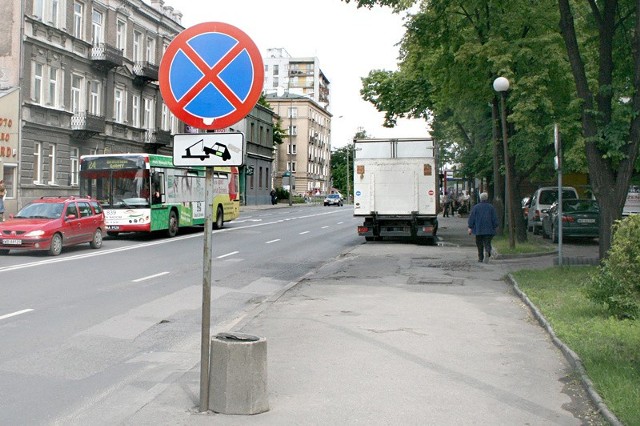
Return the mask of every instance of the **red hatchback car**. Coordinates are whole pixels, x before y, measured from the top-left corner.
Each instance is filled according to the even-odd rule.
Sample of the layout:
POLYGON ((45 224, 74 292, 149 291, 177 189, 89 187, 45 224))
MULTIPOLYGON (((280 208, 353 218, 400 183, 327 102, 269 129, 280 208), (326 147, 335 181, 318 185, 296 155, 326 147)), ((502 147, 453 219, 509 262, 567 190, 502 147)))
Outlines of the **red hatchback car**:
POLYGON ((8 220, 0 223, 0 254, 6 254, 11 250, 45 250, 54 256, 59 255, 63 247, 83 243, 89 243, 92 248, 97 249, 101 247, 106 230, 103 210, 98 201, 90 198, 68 196, 66 197, 43 197, 33 201, 8 220))

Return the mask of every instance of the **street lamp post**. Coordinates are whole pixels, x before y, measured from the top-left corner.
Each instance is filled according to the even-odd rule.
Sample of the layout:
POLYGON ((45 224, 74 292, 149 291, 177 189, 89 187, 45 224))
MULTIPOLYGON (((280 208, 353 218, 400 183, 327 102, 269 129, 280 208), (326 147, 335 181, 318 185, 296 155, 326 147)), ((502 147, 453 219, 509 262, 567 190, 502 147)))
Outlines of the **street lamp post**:
POLYGON ((509 246, 511 249, 515 248, 515 224, 513 206, 511 194, 512 189, 511 186, 512 182, 510 168, 508 145, 508 141, 505 103, 506 93, 509 88, 509 81, 504 77, 499 77, 494 80, 493 85, 494 90, 500 93, 501 97, 501 113, 502 131, 505 171, 505 203, 507 207, 507 214, 509 238, 509 246))

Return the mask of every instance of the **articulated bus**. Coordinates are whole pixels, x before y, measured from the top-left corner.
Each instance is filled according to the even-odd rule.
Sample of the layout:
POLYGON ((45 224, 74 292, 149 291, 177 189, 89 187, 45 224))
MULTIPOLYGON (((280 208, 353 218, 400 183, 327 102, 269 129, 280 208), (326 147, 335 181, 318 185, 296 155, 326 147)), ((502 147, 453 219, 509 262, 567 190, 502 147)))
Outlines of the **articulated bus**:
MULTIPOLYGON (((108 235, 115 236, 124 232, 144 232, 165 231, 169 237, 176 236, 179 227, 203 226, 205 222, 205 167, 174 167, 172 157, 152 154, 105 154, 81 156, 80 173, 80 193, 96 199, 102 204, 105 214, 105 221, 108 235)), ((225 222, 235 219, 239 216, 238 171, 237 167, 215 167, 214 174, 213 220, 215 228, 221 228, 225 222)))

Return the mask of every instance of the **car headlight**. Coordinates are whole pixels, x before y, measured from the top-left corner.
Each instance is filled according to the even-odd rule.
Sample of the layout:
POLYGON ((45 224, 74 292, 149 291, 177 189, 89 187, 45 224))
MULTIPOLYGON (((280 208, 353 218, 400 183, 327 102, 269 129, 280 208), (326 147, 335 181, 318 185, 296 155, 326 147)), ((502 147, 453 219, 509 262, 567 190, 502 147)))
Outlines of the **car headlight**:
POLYGON ((28 232, 25 235, 25 237, 35 237, 42 236, 45 232, 42 230, 36 230, 28 232))

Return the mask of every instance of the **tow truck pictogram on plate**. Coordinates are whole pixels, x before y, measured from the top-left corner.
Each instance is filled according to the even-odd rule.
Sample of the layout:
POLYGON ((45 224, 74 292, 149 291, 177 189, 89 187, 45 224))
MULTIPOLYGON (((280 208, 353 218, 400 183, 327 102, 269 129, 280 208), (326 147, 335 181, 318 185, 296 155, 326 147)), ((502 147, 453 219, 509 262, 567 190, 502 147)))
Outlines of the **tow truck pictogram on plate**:
POLYGON ((204 139, 200 139, 200 140, 194 143, 185 149, 185 155, 182 155, 182 158, 193 159, 199 159, 202 161, 209 158, 211 154, 221 158, 224 161, 231 159, 231 155, 226 145, 216 142, 212 147, 208 147, 204 145, 204 139), (190 149, 199 144, 202 154, 193 154, 190 149))

